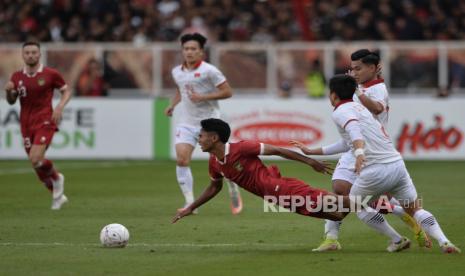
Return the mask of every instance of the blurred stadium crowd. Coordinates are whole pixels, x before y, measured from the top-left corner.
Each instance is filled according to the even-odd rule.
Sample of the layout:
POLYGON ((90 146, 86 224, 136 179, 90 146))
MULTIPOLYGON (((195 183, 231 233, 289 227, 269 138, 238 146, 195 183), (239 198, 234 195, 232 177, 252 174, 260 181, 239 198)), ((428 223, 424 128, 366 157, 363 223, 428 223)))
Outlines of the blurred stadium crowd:
POLYGON ((0 5, 0 42, 17 42, 32 38, 42 41, 121 41, 139 43, 150 41, 175 41, 181 33, 196 31, 206 34, 211 41, 253 41, 260 42, 283 41, 380 40, 456 40, 465 38, 465 1, 457 0, 401 0, 397 1, 383 0, 292 0, 286 1, 270 0, 79 0, 1 0, 0 5))

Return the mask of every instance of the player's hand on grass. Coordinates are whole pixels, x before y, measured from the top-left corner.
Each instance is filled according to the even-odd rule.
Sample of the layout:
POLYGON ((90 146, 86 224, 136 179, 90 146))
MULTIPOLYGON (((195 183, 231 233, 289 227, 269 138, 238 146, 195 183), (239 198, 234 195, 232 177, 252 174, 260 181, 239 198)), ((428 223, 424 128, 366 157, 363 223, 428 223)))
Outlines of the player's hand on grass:
POLYGON ((334 169, 330 163, 326 161, 320 161, 313 159, 310 160, 309 165, 316 171, 324 174, 328 174, 331 175, 334 169))
POLYGON ((52 116, 52 121, 57 125, 59 125, 62 119, 62 117, 63 109, 59 106, 57 106, 54 110, 52 116))
POLYGON ((362 169, 365 164, 365 155, 361 154, 363 155, 358 155, 356 158, 355 168, 355 172, 358 176, 359 175, 362 169))
POLYGON ((165 115, 170 117, 172 116, 174 111, 174 107, 170 106, 168 106, 165 110, 165 112, 164 110, 165 115))
POLYGON ((301 150, 302 152, 303 153, 307 155, 311 155, 312 153, 310 149, 306 147, 303 143, 300 142, 295 140, 291 140, 289 143, 293 146, 294 146, 301 150))
POLYGON ((172 223, 175 223, 182 218, 186 216, 191 215, 193 211, 192 208, 188 207, 184 208, 178 211, 174 218, 172 219, 172 223))

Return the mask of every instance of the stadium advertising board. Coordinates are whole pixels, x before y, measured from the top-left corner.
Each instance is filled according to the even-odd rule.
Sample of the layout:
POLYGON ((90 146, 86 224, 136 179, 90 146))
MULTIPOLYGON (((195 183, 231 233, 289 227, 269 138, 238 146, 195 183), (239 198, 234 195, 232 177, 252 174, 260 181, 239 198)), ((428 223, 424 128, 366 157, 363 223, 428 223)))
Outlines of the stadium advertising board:
MULTIPOLYGON (((271 99, 251 100, 232 99, 220 102, 221 110, 223 114, 223 119, 230 123, 232 130, 231 137, 231 141, 250 140, 255 140, 287 148, 289 140, 299 140, 310 146, 315 146, 332 142, 334 137, 337 137, 337 130, 333 127, 331 119, 331 109, 328 102, 323 100, 313 101, 294 99, 287 100, 271 99)), ((195 158, 208 158, 207 154, 201 152, 197 146, 193 156, 195 158)), ((174 137, 174 126, 173 129, 172 137, 174 137)), ((174 150, 171 155, 174 157, 174 150)))
MULTIPOLYGON (((232 128, 231 141, 256 140, 280 146, 287 146, 288 140, 298 140, 312 147, 329 144, 337 141, 340 137, 331 118, 332 109, 327 99, 316 100, 304 99, 292 99, 288 100, 278 99, 246 99, 232 99, 220 102, 224 119, 230 123, 232 128)), ((464 133, 465 127, 464 119, 465 115, 465 99, 453 99, 439 100, 434 98, 414 99, 397 98, 390 101, 388 133, 398 149, 406 159, 465 159, 464 133)), ((196 148, 193 157, 199 159, 204 159, 209 156, 196 148)), ((170 156, 175 157, 173 148, 170 156)), ((173 125, 172 132, 173 137, 175 129, 173 125)))
MULTIPOLYGON (((126 158, 153 159, 153 121, 153 102, 149 100, 126 100, 84 99, 72 99, 64 111, 63 120, 60 126, 60 131, 56 133, 47 155, 52 158, 69 159, 73 158, 84 159, 90 158, 111 159, 115 158, 120 159, 126 158)), ((13 158, 24 159, 26 155, 23 148, 19 122, 19 105, 10 106, 3 100, 0 104, 0 159, 7 159, 13 158)))
POLYGON ((390 117, 389 122, 389 132, 398 149, 406 159, 465 159, 464 130, 465 132, 465 109, 463 108, 465 104, 465 99, 450 99, 444 100, 431 98, 427 99, 396 99, 391 101, 390 117))

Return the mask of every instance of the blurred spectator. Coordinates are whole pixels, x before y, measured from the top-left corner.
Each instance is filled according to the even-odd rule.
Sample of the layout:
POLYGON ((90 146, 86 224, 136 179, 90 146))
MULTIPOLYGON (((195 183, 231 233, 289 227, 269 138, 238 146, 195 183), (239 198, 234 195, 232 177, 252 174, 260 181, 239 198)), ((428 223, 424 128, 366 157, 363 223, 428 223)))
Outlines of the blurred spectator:
POLYGON ((449 87, 439 87, 436 95, 439 98, 445 98, 449 96, 450 95, 450 91, 449 87))
POLYGON ((315 59, 307 76, 305 80, 305 86, 310 97, 315 98, 323 97, 325 94, 325 79, 323 71, 321 67, 320 61, 317 59, 315 59))
POLYGON ((88 62, 86 66, 79 76, 75 87, 76 91, 75 95, 78 96, 92 97, 107 96, 108 85, 103 78, 102 66, 96 59, 92 58, 88 62))
POLYGON ((123 53, 115 51, 105 51, 104 54, 104 80, 107 81, 112 88, 120 89, 127 89, 138 88, 134 75, 134 71, 129 69, 127 61, 123 57, 123 53))
POLYGON ((47 1, 3 0, 0 4, 0 41, 16 42, 32 37, 45 41, 133 41, 139 44, 149 41, 176 41, 182 31, 190 28, 203 29, 209 33, 211 41, 278 41, 314 39, 319 40, 457 40, 465 39, 465 1, 453 0, 401 0, 397 1, 383 0, 376 1, 368 0, 309 0, 289 1, 267 0, 223 0, 219 1, 207 0, 87 0, 47 1))
POLYGON ((292 94, 292 89, 293 87, 291 82, 287 80, 283 80, 280 84, 279 86, 278 97, 285 98, 290 98, 292 94))
POLYGON ((455 51, 453 50, 449 52, 449 83, 452 89, 460 88, 464 88, 465 86, 465 58, 464 54, 465 54, 463 51, 455 51))
POLYGON ((294 58, 290 52, 282 52, 277 60, 278 72, 280 76, 278 96, 286 98, 291 96, 293 87, 294 79, 295 81, 296 73, 294 63, 294 58))

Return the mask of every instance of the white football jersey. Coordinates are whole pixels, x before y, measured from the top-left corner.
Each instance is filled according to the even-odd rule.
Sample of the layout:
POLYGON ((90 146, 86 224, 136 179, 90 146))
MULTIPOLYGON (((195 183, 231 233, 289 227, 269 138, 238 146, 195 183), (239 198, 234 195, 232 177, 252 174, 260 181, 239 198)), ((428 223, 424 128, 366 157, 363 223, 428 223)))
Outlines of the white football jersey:
POLYGON ((205 101, 197 103, 192 102, 189 97, 189 93, 193 91, 200 94, 205 94, 212 93, 217 91, 217 87, 226 81, 225 76, 214 66, 202 60, 194 69, 189 70, 183 65, 176 66, 172 71, 172 76, 181 94, 181 101, 177 107, 178 111, 176 121, 178 124, 187 125, 195 127, 200 127, 200 121, 209 118, 220 118, 220 112, 218 102, 217 100, 205 101))
MULTIPOLYGON (((379 102, 384 106, 384 110, 380 114, 376 115, 373 114, 374 118, 377 120, 387 129, 389 113, 389 95, 385 84, 383 79, 378 79, 368 83, 366 83, 363 85, 359 85, 359 89, 365 93, 369 98, 379 102)), ((341 168, 354 169, 355 159, 351 150, 341 155, 338 167, 341 168)), ((356 102, 361 103, 357 95, 355 93, 352 99, 356 102)))
MULTIPOLYGON (((377 101, 383 105, 384 109, 381 113, 377 115, 373 115, 386 129, 388 124, 389 101, 389 97, 387 89, 383 79, 378 79, 373 81, 372 81, 359 86, 359 89, 367 96, 371 99, 377 101)), ((355 93, 352 99, 356 102, 361 103, 357 95, 355 93)))
MULTIPOLYGON (((349 134, 344 128, 352 121, 359 121, 361 133, 363 135, 365 143, 365 147, 366 165, 377 163, 388 163, 403 159, 395 148, 391 140, 381 124, 374 118, 371 112, 362 105, 356 102, 350 101, 337 106, 332 115, 332 118, 336 125, 341 136, 344 140, 351 148, 351 154, 353 151, 353 144, 349 134)), ((351 167, 353 168, 355 161, 351 167)))

